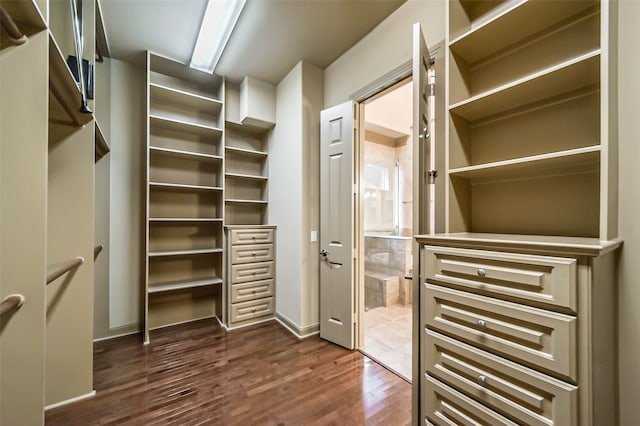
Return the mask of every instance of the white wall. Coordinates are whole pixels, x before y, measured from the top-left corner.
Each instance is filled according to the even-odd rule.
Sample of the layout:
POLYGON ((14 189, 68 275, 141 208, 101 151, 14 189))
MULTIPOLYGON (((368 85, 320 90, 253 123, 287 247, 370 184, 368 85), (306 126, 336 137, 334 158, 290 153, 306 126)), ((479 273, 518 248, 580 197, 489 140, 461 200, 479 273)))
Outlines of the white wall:
POLYGON ((139 330, 141 325, 141 303, 143 292, 143 247, 144 183, 145 119, 145 73, 143 69, 118 60, 111 60, 111 112, 110 135, 111 150, 110 157, 110 253, 109 330, 114 333, 139 330))
POLYGON ((302 204, 302 146, 301 142, 302 126, 302 63, 298 63, 278 85, 276 91, 276 124, 269 140, 269 200, 268 215, 270 224, 278 224, 276 248, 277 261, 276 266, 276 311, 293 323, 301 325, 301 280, 302 256, 300 244, 302 225, 302 218, 300 211, 302 204))
POLYGON ((334 106, 350 99, 351 95, 369 84, 402 65, 412 58, 412 27, 415 22, 420 22, 429 47, 444 39, 445 29, 445 2, 441 0, 409 0, 354 46, 325 69, 324 76, 325 80, 324 103, 326 107, 334 106))
POLYGON ((619 369, 620 425, 629 426, 640 424, 640 359, 640 287, 639 283, 640 271, 640 225, 638 221, 640 206, 639 196, 640 180, 640 169, 637 164, 640 156, 640 122, 637 118, 639 104, 638 97, 640 93, 640 43, 640 27, 638 23, 640 16, 640 2, 627 0, 619 1, 619 63, 618 67, 619 85, 619 234, 624 240, 619 267, 619 369))
POLYGON ((303 180, 302 207, 302 227, 301 240, 303 257, 302 262, 301 300, 302 314, 300 325, 303 329, 319 325, 319 272, 320 264, 319 253, 320 249, 318 241, 311 242, 311 231, 319 231, 319 224, 320 218, 319 209, 320 137, 320 113, 323 107, 323 71, 312 65, 304 63, 302 79, 303 134, 302 147, 303 180))

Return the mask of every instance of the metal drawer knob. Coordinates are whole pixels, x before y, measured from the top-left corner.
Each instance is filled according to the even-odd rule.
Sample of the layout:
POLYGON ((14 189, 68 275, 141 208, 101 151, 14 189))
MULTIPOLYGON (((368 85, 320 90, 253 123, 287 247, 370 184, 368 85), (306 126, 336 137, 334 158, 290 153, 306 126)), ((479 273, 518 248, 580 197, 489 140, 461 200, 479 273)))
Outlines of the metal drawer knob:
POLYGON ((485 277, 486 275, 486 270, 482 268, 479 268, 477 271, 477 275, 481 277, 485 277))
POLYGON ((482 374, 477 377, 478 384, 479 383, 485 385, 487 382, 487 376, 483 374, 482 374))
POLYGON ((486 321, 481 319, 477 320, 477 326, 481 329, 485 329, 486 327, 486 321))

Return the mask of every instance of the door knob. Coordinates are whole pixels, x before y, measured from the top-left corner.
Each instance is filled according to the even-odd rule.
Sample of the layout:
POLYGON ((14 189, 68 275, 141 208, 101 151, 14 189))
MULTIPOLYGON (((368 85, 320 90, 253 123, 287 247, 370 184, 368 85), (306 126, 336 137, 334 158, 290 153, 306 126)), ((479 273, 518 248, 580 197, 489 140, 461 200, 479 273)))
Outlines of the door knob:
POLYGON ((324 257, 326 257, 329 253, 324 249, 323 248, 320 252, 320 255, 324 257))

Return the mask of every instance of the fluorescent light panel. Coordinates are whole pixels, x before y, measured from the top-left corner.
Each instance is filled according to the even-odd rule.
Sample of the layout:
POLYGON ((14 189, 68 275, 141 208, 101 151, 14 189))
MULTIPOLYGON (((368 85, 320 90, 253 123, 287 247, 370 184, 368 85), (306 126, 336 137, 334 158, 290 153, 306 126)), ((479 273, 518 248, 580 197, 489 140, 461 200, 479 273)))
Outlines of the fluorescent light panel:
POLYGON ((206 72, 213 73, 217 65, 247 0, 208 0, 207 6, 191 60, 190 67, 201 70, 206 72))

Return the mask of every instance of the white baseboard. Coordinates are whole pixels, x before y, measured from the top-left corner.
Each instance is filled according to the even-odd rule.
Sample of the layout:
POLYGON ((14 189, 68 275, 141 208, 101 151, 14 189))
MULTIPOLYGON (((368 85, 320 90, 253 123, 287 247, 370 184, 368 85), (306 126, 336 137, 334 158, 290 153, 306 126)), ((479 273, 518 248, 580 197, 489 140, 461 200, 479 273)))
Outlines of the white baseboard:
POLYGON ((123 337, 135 334, 139 334, 143 332, 140 330, 134 330, 136 331, 131 331, 109 336, 98 338, 93 340, 94 343, 108 340, 116 338, 123 337))
POLYGON ((93 391, 87 394, 78 396, 70 399, 49 405, 44 407, 45 411, 46 411, 74 403, 87 399, 94 397, 96 395, 96 391, 94 389, 93 391))
POLYGON ((275 316, 277 321, 297 338, 300 340, 319 334, 319 324, 315 324, 305 327, 300 327, 292 321, 285 316, 278 312, 276 312, 275 316))

